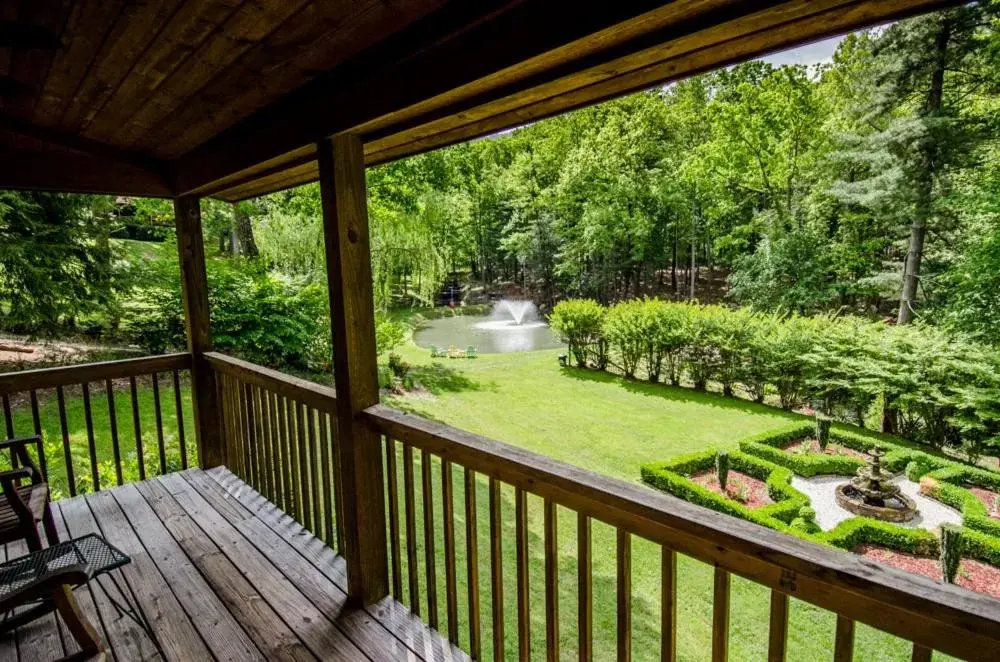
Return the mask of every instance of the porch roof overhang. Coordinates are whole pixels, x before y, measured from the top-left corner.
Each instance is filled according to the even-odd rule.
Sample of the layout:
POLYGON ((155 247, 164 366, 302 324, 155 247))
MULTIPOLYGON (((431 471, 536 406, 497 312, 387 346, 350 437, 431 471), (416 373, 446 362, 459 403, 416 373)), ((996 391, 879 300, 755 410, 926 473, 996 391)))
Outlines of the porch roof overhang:
POLYGON ((315 142, 345 132, 361 135, 368 166, 480 136, 773 51, 957 3, 953 0, 641 0, 613 3, 600 0, 408 0, 404 2, 325 0, 114 0, 98 3, 41 0, 0 5, 0 187, 163 197, 193 194, 235 201, 317 180, 315 142))

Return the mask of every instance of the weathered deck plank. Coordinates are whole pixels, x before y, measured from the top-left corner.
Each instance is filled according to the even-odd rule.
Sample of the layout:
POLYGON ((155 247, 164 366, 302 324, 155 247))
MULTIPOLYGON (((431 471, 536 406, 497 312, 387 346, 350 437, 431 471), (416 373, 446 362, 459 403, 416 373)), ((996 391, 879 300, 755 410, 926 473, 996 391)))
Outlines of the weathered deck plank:
MULTIPOLYGON (((118 615, 101 590, 82 587, 76 591, 81 607, 111 647, 110 660, 271 660, 468 660, 467 656, 390 599, 365 610, 346 608, 345 563, 332 550, 226 470, 209 474, 196 469, 58 502, 53 508, 61 539, 99 532, 134 559, 123 571, 125 588, 151 622, 165 650, 162 658, 135 623, 118 615)), ((0 639, 0 660, 46 660, 76 651, 75 644, 53 615, 0 639)), ((19 546, 0 547, 0 560, 22 554, 19 546)))

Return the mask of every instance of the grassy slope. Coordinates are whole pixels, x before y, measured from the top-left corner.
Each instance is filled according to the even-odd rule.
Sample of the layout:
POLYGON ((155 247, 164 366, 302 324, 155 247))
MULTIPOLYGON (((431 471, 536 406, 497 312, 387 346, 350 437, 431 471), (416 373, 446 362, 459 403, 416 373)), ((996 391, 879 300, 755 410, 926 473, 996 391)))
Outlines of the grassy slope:
MULTIPOLYGON (((788 412, 691 390, 631 382, 607 375, 558 368, 558 351, 484 356, 476 360, 442 360, 431 362, 426 351, 410 346, 400 350, 406 360, 414 364, 432 393, 391 398, 389 404, 605 474, 638 483, 640 464, 708 447, 734 447, 740 438, 802 418, 788 412)), ((679 561, 678 616, 678 660, 707 660, 710 656, 712 592, 712 567, 683 557, 679 561)), ((660 548, 644 540, 634 539, 632 553, 633 659, 659 659, 660 548)), ((613 659, 616 642, 615 600, 616 580, 615 533, 609 526, 593 524, 593 559, 595 659, 613 659)), ((769 594, 764 588, 736 577, 732 586, 731 660, 766 659, 769 594)), ((560 627, 562 655, 576 652, 577 558, 575 513, 559 508, 560 627)), ((835 616, 795 601, 791 616, 789 659, 828 659, 832 652, 835 616)), ((533 652, 536 658, 545 657, 543 503, 533 498, 529 500, 530 572, 533 652)), ((513 489, 503 492, 506 658, 516 659, 517 640, 513 489)), ((490 647, 488 496, 485 481, 480 481, 477 498, 484 650, 490 647)), ((858 627, 856 660, 908 660, 907 644, 865 627, 858 627)), ((460 471, 455 474, 456 523, 461 641, 467 646, 463 494, 460 471)), ((442 535, 439 522, 436 538, 438 593, 443 612, 445 585, 442 535)), ((440 466, 434 463, 435 517, 440 518, 440 466)), ((422 601, 426 602, 423 540, 418 536, 422 601)), ((416 474, 418 506, 420 497, 420 471, 418 455, 416 474)))

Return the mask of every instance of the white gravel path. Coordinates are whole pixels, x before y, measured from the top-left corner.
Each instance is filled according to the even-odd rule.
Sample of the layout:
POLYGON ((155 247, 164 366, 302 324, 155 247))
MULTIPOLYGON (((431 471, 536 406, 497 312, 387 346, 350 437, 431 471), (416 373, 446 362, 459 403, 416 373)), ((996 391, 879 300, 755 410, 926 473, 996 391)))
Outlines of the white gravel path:
MULTIPOLYGON (((833 528, 842 521, 857 516, 838 505, 835 498, 835 488, 850 479, 844 476, 823 475, 807 478, 793 476, 791 485, 809 497, 812 506, 816 511, 816 520, 821 529, 828 530, 833 528)), ((914 500, 917 506, 918 514, 913 520, 898 525, 908 528, 922 528, 935 531, 943 522, 961 523, 961 513, 935 500, 920 494, 919 484, 900 476, 891 481, 900 485, 902 492, 914 500)))

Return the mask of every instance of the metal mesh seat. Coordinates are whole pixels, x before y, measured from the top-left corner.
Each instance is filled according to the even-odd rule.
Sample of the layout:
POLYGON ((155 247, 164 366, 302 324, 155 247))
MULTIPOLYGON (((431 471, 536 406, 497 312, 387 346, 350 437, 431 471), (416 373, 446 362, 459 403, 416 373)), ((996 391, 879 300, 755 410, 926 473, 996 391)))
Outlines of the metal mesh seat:
POLYGON ((65 568, 78 565, 85 565, 88 570, 88 580, 97 575, 125 565, 130 561, 129 557, 96 534, 91 534, 77 539, 57 544, 26 556, 0 565, 0 600, 27 585, 65 568))

